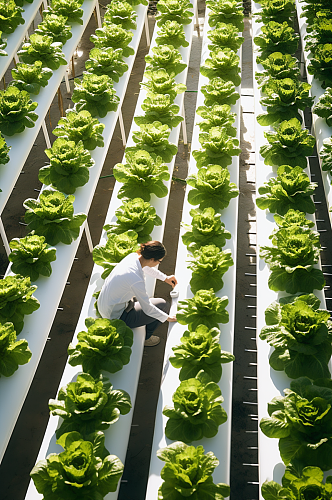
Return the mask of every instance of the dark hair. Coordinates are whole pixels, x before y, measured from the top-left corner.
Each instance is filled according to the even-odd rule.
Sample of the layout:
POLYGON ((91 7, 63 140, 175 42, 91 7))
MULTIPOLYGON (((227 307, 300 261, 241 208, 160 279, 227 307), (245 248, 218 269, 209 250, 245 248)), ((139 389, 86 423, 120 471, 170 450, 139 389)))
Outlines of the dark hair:
POLYGON ((149 242, 141 244, 138 253, 140 253, 143 257, 143 258, 147 260, 151 259, 158 260, 164 258, 167 252, 165 247, 161 242, 157 241, 149 241, 149 242))

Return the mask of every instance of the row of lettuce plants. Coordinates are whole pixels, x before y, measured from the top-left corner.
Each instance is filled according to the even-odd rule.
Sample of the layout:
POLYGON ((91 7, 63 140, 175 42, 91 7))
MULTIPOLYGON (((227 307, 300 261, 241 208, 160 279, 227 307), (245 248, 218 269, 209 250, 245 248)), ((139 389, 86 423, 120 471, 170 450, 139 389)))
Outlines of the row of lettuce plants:
POLYGON ((7 52, 4 50, 7 45, 7 40, 6 36, 15 32, 16 28, 20 25, 26 23, 22 15, 24 3, 28 3, 32 4, 33 0, 0 0, 0 18, 1 22, 0 41, 0 56, 8 56, 7 52))
MULTIPOLYGON (((231 250, 223 249, 231 235, 222 221, 232 198, 238 197, 238 188, 230 180, 229 166, 240 152, 235 126, 235 114, 231 109, 231 104, 235 104, 239 96, 235 89, 241 82, 238 52, 243 41, 238 32, 243 30, 243 11, 241 3, 236 1, 208 0, 208 25, 213 29, 207 32, 209 54, 200 68, 201 76, 208 78, 208 83, 200 88, 204 98, 204 106, 198 106, 197 113, 202 119, 198 122, 200 149, 192 152, 195 167, 187 179, 187 201, 185 205, 185 222, 189 216, 188 204, 197 207, 190 210, 191 223, 183 226, 182 243, 189 251, 187 265, 191 277, 189 285, 194 297, 179 301, 177 316, 179 324, 187 326, 179 345, 174 345, 173 332, 167 343, 173 345, 169 363, 178 370, 180 384, 172 396, 173 406, 168 406, 168 387, 172 393, 176 382, 172 374, 162 382, 164 408, 162 412, 167 419, 164 435, 167 439, 176 442, 157 451, 157 457, 166 463, 159 475, 163 481, 158 491, 158 498, 169 498, 179 492, 178 498, 198 498, 202 497, 221 498, 229 496, 230 490, 227 484, 213 482, 212 474, 219 461, 211 451, 205 454, 202 446, 189 446, 194 441, 200 441, 204 438, 216 438, 220 425, 227 421, 227 413, 221 405, 223 398, 220 387, 223 364, 233 362, 234 356, 229 352, 223 351, 220 324, 228 324, 229 316, 227 309, 228 298, 219 296, 224 285, 223 276, 233 264, 231 250), (188 464, 187 471, 182 469, 183 460, 188 464)), ((156 494, 152 487, 151 498, 156 494)), ((183 267, 182 252, 180 258, 183 267)), ((153 469, 152 476, 157 472, 153 469)))
MULTIPOLYGON (((174 76, 183 71, 186 65, 181 62, 181 56, 177 48, 182 45, 189 45, 184 36, 183 24, 190 24, 192 15, 192 6, 187 0, 179 0, 168 2, 159 0, 157 22, 161 28, 158 33, 157 46, 153 49, 154 55, 147 57, 148 67, 145 73, 146 78, 142 84, 149 90, 142 108, 145 112, 144 116, 134 118, 140 123, 140 130, 133 133, 134 146, 126 148, 126 163, 115 165, 114 170, 115 178, 124 185, 119 192, 120 199, 125 198, 124 203, 117 212, 118 224, 105 228, 109 236, 106 245, 95 247, 93 254, 94 261, 104 267, 105 271, 103 277, 107 276, 116 263, 120 261, 124 256, 138 248, 137 243, 147 241, 154 226, 161 223, 153 207, 149 202, 152 194, 162 198, 168 193, 163 181, 169 179, 168 169, 164 162, 171 162, 178 149, 168 141, 170 127, 179 126, 181 119, 178 115, 180 107, 174 104, 175 95, 184 91, 186 86, 175 83, 174 76)), ((56 479, 53 473, 53 455, 37 464, 31 474, 38 492, 43 494, 45 499, 49 498, 50 490, 59 487, 59 495, 65 491, 74 495, 73 498, 100 493, 102 498, 105 494, 105 468, 100 469, 92 463, 94 458, 84 451, 83 447, 93 448, 95 440, 102 439, 101 453, 104 453, 104 435, 101 431, 107 429, 112 421, 111 414, 106 412, 104 418, 100 418, 99 409, 92 400, 88 410, 91 419, 87 433, 82 436, 80 423, 71 424, 71 414, 65 415, 63 410, 68 389, 61 389, 57 402, 50 401, 50 410, 53 415, 63 417, 64 421, 57 431, 58 443, 66 449, 57 456, 56 460, 62 463, 69 460, 71 467, 71 478, 66 472, 66 468, 62 467, 56 479), (82 475, 75 452, 79 446, 82 459, 88 464, 82 475), (80 486, 85 485, 84 489, 75 490, 78 475, 80 486), (90 483, 91 473, 95 479, 90 483), (65 431, 65 437, 59 436, 65 431)), ((77 334, 78 342, 69 346, 69 365, 74 366, 82 365, 83 377, 94 377, 93 384, 105 385, 106 381, 99 378, 101 370, 111 373, 117 372, 129 363, 133 341, 133 332, 120 320, 110 320, 102 318, 87 318, 85 322, 88 330, 77 334)), ((108 491, 115 491, 123 469, 121 462, 117 459, 112 461, 105 465, 109 478, 108 491)), ((117 413, 128 413, 131 407, 129 396, 126 394, 116 398, 117 413)), ((110 36, 106 23, 103 32, 105 37, 110 36)), ((82 398, 86 409, 86 398, 82 398)), ((84 392, 91 393, 88 387, 84 392)), ((68 399, 68 410, 71 404, 68 399)))
MULTIPOLYGON (((30 280, 34 282, 41 276, 49 277, 52 271, 51 264, 56 258, 56 245, 60 243, 69 244, 79 236, 81 226, 86 219, 85 213, 74 214, 74 191, 89 181, 89 170, 94 164, 90 151, 97 147, 104 145, 102 134, 103 126, 96 117, 116 109, 118 100, 112 85, 112 81, 118 81, 128 67, 123 58, 133 54, 133 49, 127 46, 134 33, 122 27, 120 23, 128 25, 128 18, 131 18, 131 28, 135 27, 135 19, 133 7, 129 4, 115 2, 109 6, 105 16, 103 29, 97 29, 91 40, 97 45, 91 52, 86 64, 87 69, 82 80, 76 78, 73 99, 76 104, 59 123, 53 134, 60 136, 46 152, 50 160, 50 164, 40 169, 39 180, 50 187, 43 190, 38 200, 29 199, 24 202, 26 210, 25 221, 30 232, 25 238, 14 238, 10 243, 11 252, 9 258, 11 265, 10 270, 14 275, 1 280, 3 300, 3 315, 2 322, 10 321, 2 337, 3 367, 0 373, 8 377, 18 368, 18 364, 23 364, 29 361, 31 354, 25 341, 16 341, 13 337, 11 323, 13 324, 17 334, 23 329, 23 315, 19 306, 13 307, 13 299, 20 299, 24 306, 24 314, 28 314, 40 307, 36 298, 30 296, 37 287, 30 285, 30 280), (109 33, 109 40, 105 41, 103 36, 106 29, 109 33), (11 315, 4 313, 10 304, 11 315)), ((75 21, 79 20, 83 12, 77 7, 75 21)), ((44 20, 37 29, 42 30, 49 18, 45 15, 44 20)), ((56 15, 51 13, 52 18, 55 22, 56 15)), ((65 2, 64 7, 69 8, 65 2)))
MULTIPOLYGON (((312 109, 313 113, 322 119, 323 125, 325 121, 328 128, 325 132, 319 124, 316 131, 316 119, 314 119, 314 128, 316 132, 317 147, 321 163, 321 167, 323 171, 328 173, 329 183, 332 183, 331 175, 332 173, 332 142, 330 129, 332 125, 331 116, 332 95, 331 91, 332 79, 332 71, 331 67, 332 55, 332 10, 330 2, 324 1, 313 2, 309 1, 301 3, 300 17, 306 19, 307 27, 306 33, 303 40, 304 50, 309 56, 305 60, 307 67, 307 71, 313 78, 313 84, 317 90, 316 102, 312 109)), ((331 204, 328 194, 327 196, 330 206, 331 204)))
POLYGON ((273 246, 261 246, 259 255, 269 265, 270 271, 268 286, 274 292, 286 292, 265 310, 265 325, 260 333, 260 339, 268 342, 274 349, 268 361, 273 370, 284 372, 291 379, 290 388, 285 390, 285 397, 277 396, 267 405, 270 417, 261 419, 260 428, 267 437, 279 439, 279 451, 282 460, 287 467, 281 485, 273 481, 266 481, 262 486, 262 494, 265 499, 276 498, 328 498, 332 490, 332 476, 323 481, 323 472, 332 468, 330 449, 331 427, 330 407, 332 382, 328 365, 331 355, 332 328, 329 312, 319 308, 321 300, 313 294, 313 290, 322 290, 325 283, 323 273, 318 266, 321 247, 318 232, 313 229, 315 222, 306 218, 306 213, 313 214, 315 209, 311 196, 317 186, 303 171, 307 166, 307 156, 312 155, 315 140, 302 125, 302 116, 299 111, 312 106, 314 100, 309 95, 310 85, 299 81, 298 61, 291 55, 297 50, 299 36, 293 30, 295 4, 294 0, 261 0, 262 9, 256 14, 258 22, 263 23, 260 34, 254 40, 260 51, 257 62, 263 66, 264 71, 255 75, 262 94, 260 102, 268 113, 256 116, 258 123, 263 126, 273 125, 274 130, 263 133, 269 144, 260 146, 260 153, 266 165, 277 168, 277 173, 258 189, 259 196, 256 201, 258 208, 274 213, 274 219, 277 226, 270 237, 273 246))

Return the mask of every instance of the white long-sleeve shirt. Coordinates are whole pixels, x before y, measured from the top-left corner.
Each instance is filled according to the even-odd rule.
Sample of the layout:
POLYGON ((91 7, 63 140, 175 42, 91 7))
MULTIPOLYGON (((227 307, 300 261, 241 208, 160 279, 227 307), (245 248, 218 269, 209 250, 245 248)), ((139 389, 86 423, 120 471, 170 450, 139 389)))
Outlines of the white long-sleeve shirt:
POLYGON ((146 274, 163 281, 168 277, 156 268, 146 267, 142 268, 139 258, 138 253, 132 253, 123 258, 121 262, 117 264, 105 281, 101 290, 97 303, 99 312, 102 317, 112 319, 119 319, 121 315, 127 306, 128 302, 135 296, 140 304, 144 313, 162 322, 167 320, 168 314, 159 309, 151 303, 146 291, 144 274, 146 274))

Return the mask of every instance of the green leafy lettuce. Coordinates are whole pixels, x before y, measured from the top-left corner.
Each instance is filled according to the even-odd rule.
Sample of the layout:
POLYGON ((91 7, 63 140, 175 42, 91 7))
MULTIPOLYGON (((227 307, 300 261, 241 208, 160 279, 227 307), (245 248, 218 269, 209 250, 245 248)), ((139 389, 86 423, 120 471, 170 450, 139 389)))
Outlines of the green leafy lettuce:
POLYGON ((158 27, 164 26, 165 21, 175 21, 183 25, 189 24, 192 22, 191 18, 193 15, 193 7, 189 0, 158 0, 157 6, 158 14, 156 15, 156 19, 158 27))
POLYGON ((18 25, 23 24, 25 22, 22 15, 23 9, 19 6, 17 6, 14 0, 0 0, 0 21, 1 31, 7 34, 13 33, 16 29, 18 25))
POLYGON ((64 433, 80 429, 81 435, 85 438, 96 431, 108 429, 110 425, 116 422, 120 416, 128 413, 132 407, 130 397, 127 392, 120 390, 114 390, 111 383, 106 379, 101 376, 95 380, 90 374, 82 373, 77 376, 77 380, 60 389, 57 400, 49 399, 49 407, 51 415, 58 416, 62 418, 61 424, 56 431, 57 439, 64 433))
POLYGON ((150 154, 161 158, 163 162, 170 163, 176 154, 178 149, 176 145, 168 141, 168 138, 171 131, 167 124, 165 125, 158 121, 153 121, 155 122, 140 125, 140 131, 133 132, 133 140, 137 146, 127 147, 125 152, 138 152, 143 150, 150 154))
POLYGON ((37 102, 32 102, 29 93, 23 90, 21 92, 18 88, 14 87, 8 87, 6 90, 0 91, 0 130, 4 135, 11 136, 17 133, 20 133, 24 131, 26 127, 30 128, 34 127, 36 121, 38 116, 34 111, 38 105, 37 102))
POLYGON ((261 431, 269 437, 279 438, 279 449, 281 458, 286 465, 292 464, 299 471, 305 466, 316 466, 325 471, 332 468, 332 383, 331 379, 318 379, 312 382, 307 377, 301 377, 291 382, 290 389, 285 389, 285 397, 274 397, 267 407, 270 418, 263 418, 260 423, 261 431))
POLYGON ((201 369, 210 377, 213 382, 219 382, 222 374, 222 364, 232 362, 235 358, 231 353, 221 350, 219 342, 220 333, 218 328, 214 328, 210 329, 202 323, 193 331, 185 331, 181 340, 181 344, 172 348, 174 355, 169 358, 172 365, 176 368, 181 368, 179 375, 181 381, 196 377, 196 376, 201 369))
POLYGON ((119 103, 119 98, 116 94, 116 91, 113 87, 113 83, 110 77, 106 75, 100 75, 100 76, 84 71, 82 79, 74 79, 74 90, 72 96, 72 101, 76 103, 75 110, 80 111, 85 110, 90 112, 91 116, 105 117, 109 111, 116 111, 119 103))
POLYGON ((26 209, 25 216, 25 221, 28 225, 28 230, 34 230, 37 235, 45 237, 46 242, 50 245, 55 245, 60 242, 66 244, 70 244, 79 236, 80 228, 83 223, 86 219, 86 215, 82 213, 74 214, 74 210, 73 203, 75 199, 74 195, 65 196, 62 192, 45 189, 40 193, 39 200, 30 198, 26 199, 23 205, 26 209))
POLYGON ((204 246, 193 252, 193 256, 189 260, 188 267, 192 272, 192 277, 190 281, 190 288, 193 293, 203 289, 208 290, 212 288, 216 292, 222 288, 224 284, 222 277, 234 263, 231 254, 231 250, 221 250, 213 244, 204 246))
POLYGON ((240 33, 244 30, 244 21, 243 6, 242 2, 235 0, 208 0, 206 3, 210 10, 209 13, 209 24, 211 27, 216 26, 221 22, 224 23, 234 25, 240 33))
POLYGON ((175 440, 181 440, 186 443, 199 440, 205 437, 211 438, 217 434, 219 425, 225 423, 227 419, 226 411, 220 405, 224 401, 219 387, 202 369, 195 377, 182 381, 174 393, 172 399, 175 407, 164 406, 163 413, 168 419, 165 429, 165 434, 168 439, 175 440))
POLYGON ((229 136, 234 137, 236 136, 236 130, 233 126, 235 119, 236 114, 231 112, 231 107, 227 104, 215 104, 211 106, 200 106, 196 109, 196 113, 203 118, 198 124, 201 131, 208 132, 213 127, 222 127, 229 136))
POLYGON ((286 22, 291 25, 293 24, 293 20, 295 11, 295 0, 261 0, 262 10, 255 14, 257 17, 257 21, 261 23, 266 24, 271 21, 282 22, 286 22))
POLYGON ((290 209, 284 216, 275 214, 274 217, 275 221, 279 228, 288 228, 295 225, 296 226, 312 228, 315 224, 313 221, 306 219, 306 214, 298 210, 290 209))
POLYGON ((205 97, 204 102, 204 106, 211 106, 215 104, 224 105, 222 104, 234 105, 239 98, 239 94, 235 90, 235 85, 230 81, 226 81, 219 77, 211 79, 208 84, 202 86, 201 91, 205 97))
POLYGON ((219 461, 211 451, 205 454, 203 446, 189 446, 182 442, 175 442, 168 446, 157 451, 157 457, 166 463, 161 472, 161 476, 163 482, 158 491, 158 500, 180 500, 185 497, 191 500, 195 500, 199 498, 209 498, 209 500, 222 500, 230 495, 230 487, 222 483, 214 484, 212 474, 215 468, 219 465, 219 461))
POLYGON ((85 323, 88 330, 79 332, 77 337, 78 341, 76 345, 70 344, 68 348, 69 359, 68 363, 72 366, 82 365, 83 371, 90 374, 94 377, 99 376, 101 370, 114 373, 122 369, 124 365, 128 364, 131 356, 131 347, 133 343, 133 331, 120 319, 111 320, 104 318, 86 318, 85 323))
POLYGON ((276 166, 287 165, 294 167, 298 166, 303 169, 307 167, 307 156, 312 155, 315 144, 315 139, 306 129, 302 129, 301 124, 295 117, 290 120, 284 120, 275 130, 275 132, 264 132, 264 135, 270 144, 261 146, 260 151, 266 165, 276 166))
POLYGON ((47 67, 53 70, 57 70, 62 65, 68 65, 64 55, 61 50, 62 44, 61 42, 54 42, 52 37, 45 35, 40 35, 35 33, 30 36, 29 41, 23 44, 22 49, 18 51, 18 55, 21 61, 28 64, 32 64, 36 61, 41 61, 43 67, 47 67))
POLYGON ((289 26, 287 22, 280 23, 273 21, 271 21, 264 25, 261 29, 262 34, 258 36, 254 37, 254 42, 259 48, 262 54, 257 58, 257 62, 259 63, 266 59, 271 54, 275 52, 279 52, 283 54, 294 54, 297 50, 299 39, 299 35, 295 33, 293 28, 289 26))
POLYGON ((323 471, 319 468, 310 466, 304 467, 300 474, 293 466, 288 466, 282 479, 282 486, 274 481, 265 481, 261 488, 262 497, 266 500, 274 499, 276 500, 281 499, 293 500, 297 499, 310 500, 324 500, 332 497, 332 476, 327 476, 325 484, 323 483, 324 477, 323 471))
POLYGON ((73 431, 62 435, 56 442, 65 449, 61 454, 52 453, 45 459, 40 461, 35 465, 30 474, 35 484, 37 491, 42 495, 44 500, 80 500, 101 499, 110 492, 116 491, 119 480, 123 472, 123 465, 118 457, 109 454, 104 445, 105 435, 100 431, 91 436, 89 441, 83 440, 81 434, 73 431))
MULTIPOLYGON (((212 43, 208 45, 209 51, 214 51, 218 49, 227 47, 231 49, 236 52, 241 46, 245 38, 239 36, 239 30, 235 25, 231 24, 227 24, 223 22, 219 22, 221 23, 217 23, 215 29, 208 32, 207 36, 212 43)), ((222 3, 225 4, 225 2, 222 3)))
POLYGON ((310 32, 304 37, 306 41, 306 50, 311 51, 313 54, 315 51, 317 46, 323 44, 328 43, 332 43, 332 21, 331 16, 327 14, 328 17, 316 17, 310 27, 311 28, 310 32))
POLYGON ((261 330, 260 338, 266 341, 275 348, 269 360, 273 369, 280 371, 284 370, 288 377, 295 378, 306 376, 312 379, 331 377, 328 367, 328 363, 332 353, 332 324, 329 320, 330 315, 328 311, 319 309, 320 301, 314 294, 291 296, 280 299, 280 303, 275 302, 269 306, 265 312, 266 326, 261 330))
POLYGON ((73 194, 77 188, 86 184, 89 179, 89 168, 93 166, 94 162, 88 150, 84 148, 82 141, 76 143, 63 138, 59 138, 54 141, 51 149, 46 149, 45 152, 50 160, 50 164, 40 169, 38 178, 43 183, 47 185, 51 185, 60 191, 66 194, 73 194))
POLYGON ((118 262, 119 262, 127 255, 134 252, 139 248, 137 240, 138 234, 133 230, 129 230, 120 234, 112 233, 108 233, 108 238, 105 245, 97 245, 93 250, 93 259, 96 264, 101 266, 105 269, 101 276, 104 280, 109 275, 118 262))
POLYGON ((4 323, 9 322, 13 323, 15 331, 18 334, 22 331, 24 322, 23 321, 25 315, 32 313, 40 307, 40 303, 33 295, 38 286, 32 285, 29 278, 18 275, 13 276, 8 276, 0 280, 0 323, 4 323))
POLYGON ((198 168, 211 166, 212 164, 221 166, 222 167, 226 167, 232 163, 232 156, 237 156, 241 153, 241 149, 239 147, 239 140, 235 138, 229 137, 227 129, 222 126, 211 127, 207 132, 199 133, 199 141, 203 149, 198 151, 193 151, 193 157, 195 158, 198 168))
POLYGON ((11 146, 7 146, 7 144, 4 138, 0 132, 0 165, 3 165, 9 162, 9 158, 10 159, 8 154, 11 148, 11 146))
POLYGON ((227 168, 224 168, 219 165, 210 165, 207 167, 203 167, 195 174, 188 176, 187 180, 187 184, 192 187, 188 194, 188 202, 193 205, 199 205, 199 209, 202 210, 211 206, 216 212, 225 208, 229 205, 231 199, 237 197, 239 192, 235 184, 230 182, 230 174, 227 168))
POLYGON ((183 25, 174 20, 166 20, 160 28, 157 33, 156 42, 157 45, 171 45, 175 48, 179 48, 180 46, 187 47, 189 46, 189 42, 186 41, 184 31, 183 25))
POLYGON ((66 17, 68 23, 75 23, 83 25, 83 21, 82 18, 83 14, 83 10, 80 8, 83 4, 83 0, 52 0, 52 7, 45 11, 44 15, 49 13, 66 17))
POLYGON ((148 89, 148 91, 157 94, 169 94, 169 95, 173 102, 176 96, 176 95, 185 92, 186 88, 186 85, 180 83, 176 83, 173 74, 169 74, 165 69, 161 69, 149 72, 144 75, 148 78, 148 81, 142 82, 140 84, 148 89))
POLYGON ((178 114, 180 110, 179 105, 173 104, 173 99, 167 94, 162 94, 148 93, 147 97, 144 101, 141 107, 145 114, 142 116, 135 116, 134 119, 135 123, 139 126, 143 124, 152 123, 156 121, 171 128, 177 127, 184 118, 178 114))
POLYGON ((6 37, 2 38, 2 31, 0 31, 0 57, 3 56, 8 56, 7 52, 3 49, 5 49, 7 45, 7 39, 5 38, 6 37))
POLYGON ((287 165, 283 165, 278 168, 278 173, 277 177, 272 177, 257 190, 261 196, 256 198, 257 207, 263 210, 268 209, 271 213, 275 212, 281 215, 285 215, 288 210, 295 208, 305 213, 315 213, 315 206, 312 197, 317 186, 317 183, 312 183, 307 175, 303 171, 301 167, 291 167, 287 165))
POLYGON ((324 140, 322 149, 319 153, 322 163, 322 170, 324 171, 328 171, 331 175, 332 171, 332 139, 330 138, 324 140))
POLYGON ((265 71, 261 73, 256 72, 255 77, 258 83, 258 86, 262 88, 262 92, 265 92, 265 87, 269 85, 271 79, 278 80, 286 78, 290 78, 295 81, 299 79, 300 73, 298 60, 290 54, 283 54, 280 52, 274 52, 265 59, 261 63, 265 71))
POLYGON ((129 46, 133 36, 133 32, 125 29, 118 25, 113 23, 104 23, 102 28, 96 28, 95 33, 89 39, 94 43, 96 47, 102 49, 110 47, 114 49, 122 49, 123 57, 128 57, 135 54, 135 52, 133 48, 129 46))
POLYGON ((146 71, 153 72, 162 69, 166 70, 170 74, 176 75, 182 72, 187 66, 182 60, 182 57, 179 51, 171 45, 158 45, 152 48, 153 56, 149 55, 145 55, 145 60, 148 65, 146 68, 146 71))
POLYGON ((122 49, 115 49, 111 47, 106 47, 100 48, 94 47, 89 53, 89 59, 85 62, 85 66, 88 71, 96 75, 106 75, 110 77, 114 82, 118 82, 120 77, 128 70, 128 66, 123 60, 123 53, 122 49))
POLYGON ((156 210, 149 202, 145 202, 142 198, 133 198, 125 201, 115 212, 117 219, 116 224, 107 225, 102 228, 108 232, 119 234, 123 233, 131 229, 135 231, 138 235, 137 239, 140 244, 151 240, 151 233, 155 226, 160 226, 162 223, 161 218, 156 214, 156 210))
POLYGON ((190 212, 192 219, 191 225, 184 225, 184 228, 188 230, 182 235, 182 240, 183 242, 191 252, 199 248, 204 245, 214 244, 220 249, 226 244, 226 240, 231 238, 231 233, 225 229, 225 224, 220 221, 220 213, 216 213, 212 207, 208 207, 201 211, 193 209, 190 212))
POLYGON ((46 35, 52 37, 54 42, 59 42, 64 45, 68 39, 69 40, 72 37, 71 28, 67 23, 67 17, 62 15, 58 14, 49 13, 49 14, 44 15, 43 22, 39 23, 35 33, 42 35, 46 35))
POLYGON ((315 289, 321 290, 325 284, 324 276, 321 270, 313 267, 318 262, 321 249, 319 238, 319 233, 306 227, 300 227, 295 225, 287 228, 281 228, 271 236, 274 247, 262 246, 260 254, 263 259, 270 265, 271 274, 268 281, 269 288, 275 291, 286 291, 286 293, 293 294, 300 292, 310 293, 315 289))
POLYGON ((81 111, 71 110, 66 110, 66 116, 60 119, 57 126, 53 131, 53 135, 65 138, 70 141, 77 143, 82 140, 85 149, 92 150, 98 147, 104 147, 104 142, 102 134, 105 127, 105 125, 99 122, 98 118, 93 118, 89 112, 85 110, 81 111))
POLYGON ((300 110, 304 111, 306 107, 311 107, 314 101, 313 97, 308 96, 312 85, 307 83, 298 81, 288 78, 277 80, 271 78, 269 83, 264 86, 264 91, 265 95, 261 98, 260 103, 267 108, 267 114, 258 114, 257 119, 258 123, 263 126, 267 126, 279 123, 285 119, 296 118, 302 123, 302 118, 298 111, 300 110))
POLYGON ((330 87, 332 86, 332 43, 328 43, 326 44, 322 44, 317 46, 314 56, 311 58, 307 68, 309 74, 314 75, 314 77, 322 82, 321 84, 323 88, 330 87))
POLYGON ((184 325, 188 324, 189 331, 195 331, 199 325, 203 324, 210 329, 217 327, 221 323, 228 323, 229 317, 226 307, 228 304, 228 298, 225 296, 221 298, 217 297, 216 296, 212 288, 207 290, 203 289, 199 290, 195 293, 194 297, 178 302, 178 310, 176 316, 179 323, 184 325))
POLYGON ((321 95, 318 101, 315 105, 312 110, 313 113, 325 119, 326 123, 330 128, 332 125, 332 88, 328 87, 325 92, 325 93, 321 95))
POLYGON ((136 21, 137 15, 132 6, 128 2, 124 1, 117 1, 115 2, 110 2, 107 7, 104 17, 104 23, 112 23, 118 25, 127 30, 135 30, 137 26, 136 21))
POLYGON ((53 73, 51 69, 42 67, 42 61, 36 61, 32 64, 19 63, 16 67, 11 70, 13 80, 10 84, 16 87, 20 90, 25 90, 31 94, 38 95, 41 87, 45 87, 53 73))
POLYGON ((241 81, 240 73, 241 69, 239 65, 239 56, 230 48, 227 47, 222 49, 218 49, 210 53, 210 58, 207 58, 203 64, 200 68, 200 73, 204 76, 210 79, 220 77, 228 81, 231 81, 236 86, 240 85, 241 81))
POLYGON ((12 262, 11 269, 13 273, 28 277, 33 281, 36 281, 40 275, 48 277, 51 275, 52 271, 51 262, 56 260, 56 249, 45 243, 45 237, 32 234, 22 238, 13 238, 10 243, 11 252, 8 257, 10 262, 12 262))
POLYGON ((160 198, 166 196, 168 191, 163 181, 169 180, 170 176, 167 165, 164 164, 160 156, 153 156, 147 151, 141 149, 136 151, 128 151, 128 147, 126 150, 126 164, 116 164, 113 169, 114 176, 117 181, 124 184, 119 191, 118 196, 120 199, 125 197, 132 198, 140 197, 145 201, 150 201, 152 193, 160 198))
POLYGON ((16 334, 13 323, 9 322, 4 323, 0 323, 0 376, 10 377, 17 370, 19 366, 29 362, 32 354, 28 346, 28 342, 24 339, 17 341, 16 334))

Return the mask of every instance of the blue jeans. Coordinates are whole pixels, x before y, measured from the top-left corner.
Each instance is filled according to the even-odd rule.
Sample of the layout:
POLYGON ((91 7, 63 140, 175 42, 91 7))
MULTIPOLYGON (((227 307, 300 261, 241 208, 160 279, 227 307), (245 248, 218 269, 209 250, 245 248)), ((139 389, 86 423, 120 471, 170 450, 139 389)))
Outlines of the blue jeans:
MULTIPOLYGON (((145 314, 142 309, 139 302, 135 301, 133 309, 128 312, 124 311, 121 316, 120 319, 124 321, 128 327, 133 328, 142 326, 146 326, 146 340, 151 337, 151 336, 155 330, 161 323, 160 321, 152 317, 145 314)), ((150 301, 154 305, 159 309, 167 313, 168 313, 170 308, 170 304, 161 298, 151 298, 150 301)))

